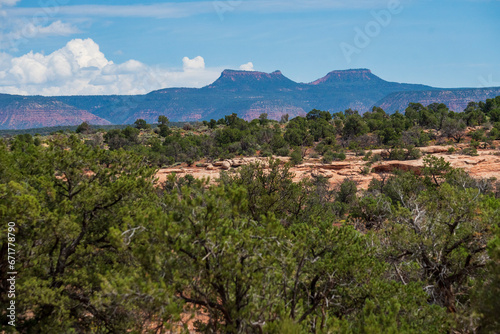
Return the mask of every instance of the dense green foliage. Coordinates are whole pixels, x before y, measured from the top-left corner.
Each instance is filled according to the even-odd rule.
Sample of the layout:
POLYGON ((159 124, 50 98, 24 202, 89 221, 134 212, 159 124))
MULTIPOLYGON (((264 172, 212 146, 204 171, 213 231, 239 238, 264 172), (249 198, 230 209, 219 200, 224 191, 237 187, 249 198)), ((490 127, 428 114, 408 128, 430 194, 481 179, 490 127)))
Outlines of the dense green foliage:
POLYGON ((133 126, 108 131, 102 137, 86 123, 80 125, 76 132, 85 134, 89 144, 113 150, 123 149, 136 152, 145 157, 151 165, 162 166, 183 163, 191 164, 202 159, 211 161, 239 156, 290 156, 294 164, 300 164, 305 156, 321 156, 324 163, 345 159, 345 151, 349 149, 361 155, 367 150, 385 149, 387 153, 383 158, 393 160, 409 160, 421 158, 420 148, 430 144, 463 143, 466 139, 466 126, 479 127, 470 136, 472 140, 472 147, 462 153, 474 155, 476 149, 494 145, 492 141, 500 139, 500 97, 477 103, 471 102, 463 114, 451 111, 443 104, 432 104, 426 107, 420 104, 410 103, 404 114, 398 113, 390 115, 380 108, 374 107, 372 111, 360 115, 357 111, 349 109, 332 115, 328 111, 312 110, 304 117, 297 117, 289 121, 287 117, 283 117, 283 123, 268 119, 266 113, 251 122, 238 118, 236 114, 232 114, 218 120, 204 121, 200 123, 186 123, 181 127, 173 127, 166 116, 158 117, 158 125, 153 127, 142 119, 137 120, 133 126))
MULTIPOLYGON (((60 133, 76 131, 81 124, 80 125, 70 126, 65 126, 47 127, 26 129, 14 130, 0 130, 0 137, 8 137, 15 136, 20 134, 43 135, 47 135, 55 133, 60 133)), ((123 129, 130 125, 124 124, 126 125, 91 125, 91 129, 94 131, 107 131, 113 129, 123 129)), ((187 122, 170 122, 169 125, 177 127, 182 127, 187 122)))
MULTIPOLYGON (((496 102, 488 102, 463 115, 450 114, 444 106, 410 105, 407 114, 386 115, 380 108, 362 116, 351 110, 336 115, 314 109, 306 117, 293 119, 281 126, 263 116, 249 123, 233 115, 188 130, 171 129, 167 118, 160 118, 157 132, 130 127, 100 135, 84 126, 79 135, 58 134, 44 139, 23 135, 0 143, 0 192, 1 234, 7 235, 7 221, 15 222, 17 251, 16 330, 20 333, 147 333, 188 332, 188 323, 201 333, 398 333, 499 332, 498 320, 500 201, 491 180, 476 180, 461 170, 454 169, 443 160, 428 155, 421 175, 401 171, 372 181, 367 190, 360 190, 350 178, 333 187, 322 177, 293 182, 290 165, 271 158, 267 165, 249 164, 225 173, 215 182, 171 175, 161 184, 154 177, 158 164, 188 161, 267 151, 275 154, 287 148, 292 154, 292 162, 299 163, 305 148, 312 146, 329 160, 342 159, 343 149, 359 150, 380 145, 409 154, 414 147, 423 145, 449 120, 488 122, 496 119, 496 102), (399 141, 409 140, 408 146, 401 147, 399 141)), ((2 237, 0 247, 2 331, 15 332, 6 319, 6 239, 2 237)), ((491 130, 474 134, 477 140, 487 139, 491 130)))

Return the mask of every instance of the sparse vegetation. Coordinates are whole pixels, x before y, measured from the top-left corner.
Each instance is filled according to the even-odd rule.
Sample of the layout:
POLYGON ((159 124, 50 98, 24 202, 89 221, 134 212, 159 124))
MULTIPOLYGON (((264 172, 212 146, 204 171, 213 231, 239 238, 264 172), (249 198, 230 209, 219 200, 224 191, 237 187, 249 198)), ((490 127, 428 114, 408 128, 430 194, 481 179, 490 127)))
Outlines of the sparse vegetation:
MULTIPOLYGON (((388 172, 373 178, 364 190, 350 177, 337 184, 329 182, 325 173, 296 181, 290 169, 311 157, 327 164, 337 160, 363 159, 364 167, 355 173, 369 175, 381 160, 408 160, 421 158, 424 146, 440 139, 452 138, 461 154, 480 154, 482 145, 498 131, 500 98, 470 105, 464 114, 451 113, 445 106, 410 104, 405 114, 388 115, 379 107, 361 116, 354 110, 333 114, 315 109, 303 117, 273 121, 264 114, 249 123, 233 114, 220 119, 176 127, 161 115, 155 128, 139 120, 134 126, 100 132, 82 123, 77 132, 32 137, 29 133, 0 140, 0 211, 5 221, 16 222, 17 262, 20 273, 16 287, 17 332, 22 333, 163 333, 186 330, 187 321, 201 333, 443 333, 498 332, 498 247, 500 212, 499 185, 492 180, 476 179, 437 156, 425 155, 420 173, 409 171, 388 172), (236 157, 257 155, 271 157, 265 164, 254 162, 222 173, 218 181, 199 180, 188 174, 181 177, 171 174, 161 183, 154 177, 159 166, 171 165, 177 168, 236 157), (285 164, 271 156, 287 156, 291 163, 285 164), (490 120, 493 125, 490 130, 481 127, 490 120), (462 124, 478 127, 470 132, 462 124)), ((0 294, 0 305, 6 310, 7 294, 0 294)), ((6 256, 6 238, 0 244, 2 259, 6 256)), ((1 280, 6 283, 7 272, 2 261, 1 280)), ((2 316, 2 330, 10 330, 2 316)), ((454 147, 440 152, 455 154, 454 147)), ((0 229, 6 235, 6 223, 0 229)))

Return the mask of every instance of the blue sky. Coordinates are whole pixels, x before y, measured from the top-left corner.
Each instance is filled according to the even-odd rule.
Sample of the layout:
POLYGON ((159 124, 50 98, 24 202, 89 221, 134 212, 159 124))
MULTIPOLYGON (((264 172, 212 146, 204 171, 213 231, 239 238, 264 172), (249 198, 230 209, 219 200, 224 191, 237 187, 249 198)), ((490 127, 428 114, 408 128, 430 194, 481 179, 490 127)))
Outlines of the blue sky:
POLYGON ((391 81, 426 84, 438 87, 471 87, 500 86, 500 44, 498 38, 500 31, 500 1, 496 0, 286 0, 135 1, 43 0, 0 0, 0 14, 4 16, 0 24, 0 92, 27 94, 37 93, 46 95, 77 94, 138 93, 160 88, 178 86, 201 87, 216 79, 221 70, 242 68, 268 72, 279 69, 290 79, 300 82, 310 82, 333 70, 353 68, 370 68, 374 74, 391 81), (60 71, 56 66, 68 67, 66 71, 60 71))

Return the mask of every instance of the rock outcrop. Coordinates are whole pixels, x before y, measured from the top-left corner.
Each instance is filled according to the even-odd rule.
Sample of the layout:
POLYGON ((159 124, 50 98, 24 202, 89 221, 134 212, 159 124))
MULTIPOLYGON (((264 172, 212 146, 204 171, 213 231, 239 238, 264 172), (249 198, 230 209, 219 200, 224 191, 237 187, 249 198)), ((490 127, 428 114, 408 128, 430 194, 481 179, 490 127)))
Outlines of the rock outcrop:
POLYGON ((386 161, 384 162, 372 167, 372 171, 376 173, 387 173, 392 172, 396 170, 409 171, 413 171, 415 174, 420 175, 424 166, 422 161, 414 161, 416 162, 410 161, 407 162, 403 161, 386 161))
MULTIPOLYGON (((314 178, 325 177, 332 184, 339 184, 347 177, 355 181, 360 189, 366 189, 373 178, 380 178, 381 174, 390 173, 396 170, 411 171, 421 175, 424 164, 423 159, 407 161, 381 161, 367 167, 367 162, 352 154, 348 154, 347 160, 324 165, 317 159, 308 159, 302 164, 293 167, 289 170, 294 174, 294 181, 298 182, 306 178, 314 178)), ((471 176, 479 178, 495 178, 500 179, 500 157, 497 150, 479 150, 479 156, 469 156, 458 154, 448 154, 448 146, 430 146, 421 150, 425 152, 439 152, 437 153, 428 153, 443 158, 454 168, 461 168, 468 172, 471 176)), ((211 163, 202 164, 198 167, 169 168, 160 170, 157 175, 162 182, 166 179, 167 175, 174 172, 182 176, 190 173, 196 178, 209 178, 213 180, 217 179, 221 171, 228 168, 230 173, 247 164, 258 163, 267 168, 270 159, 261 157, 246 157, 244 158, 237 158, 211 163)), ((277 158, 284 162, 290 158, 277 158)))

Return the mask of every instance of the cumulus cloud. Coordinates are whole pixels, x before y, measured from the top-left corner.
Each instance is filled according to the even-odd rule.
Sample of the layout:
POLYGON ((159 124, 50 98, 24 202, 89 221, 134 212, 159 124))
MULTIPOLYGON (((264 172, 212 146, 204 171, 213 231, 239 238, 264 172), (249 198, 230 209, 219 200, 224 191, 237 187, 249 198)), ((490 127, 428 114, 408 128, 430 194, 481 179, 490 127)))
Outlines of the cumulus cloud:
POLYGON ((77 95, 100 94, 140 94, 147 93, 153 90, 169 87, 201 87, 214 81, 220 74, 220 69, 206 69, 203 57, 199 56, 192 59, 186 57, 182 58, 183 70, 172 70, 159 67, 152 67, 135 60, 129 60, 121 64, 117 64, 107 58, 100 50, 99 45, 91 39, 75 39, 70 41, 62 48, 47 55, 31 52, 19 57, 13 57, 5 53, 0 53, 0 93, 28 95, 77 95))
POLYGON ((247 62, 249 63, 243 64, 239 67, 240 70, 247 71, 254 71, 254 66, 252 62, 247 62))
POLYGON ((100 50, 99 45, 91 39, 74 39, 67 43, 67 44, 64 48, 59 50, 62 53, 68 58, 73 58, 78 64, 81 68, 92 67, 96 67, 101 69, 108 65, 112 64, 112 62, 108 61, 105 56, 100 50))
POLYGON ((183 63, 183 69, 186 71, 192 71, 203 70, 205 67, 205 63, 204 59, 200 56, 198 56, 190 60, 187 56, 182 59, 183 63))

